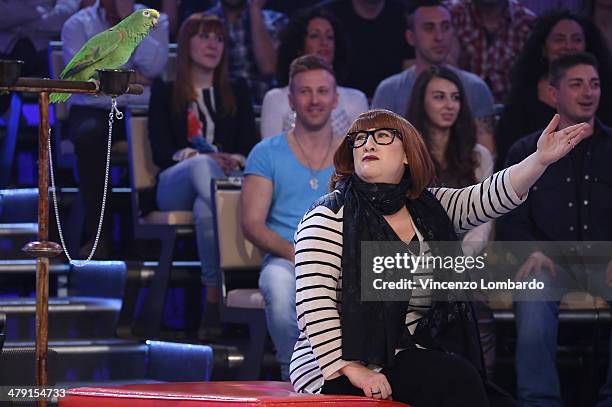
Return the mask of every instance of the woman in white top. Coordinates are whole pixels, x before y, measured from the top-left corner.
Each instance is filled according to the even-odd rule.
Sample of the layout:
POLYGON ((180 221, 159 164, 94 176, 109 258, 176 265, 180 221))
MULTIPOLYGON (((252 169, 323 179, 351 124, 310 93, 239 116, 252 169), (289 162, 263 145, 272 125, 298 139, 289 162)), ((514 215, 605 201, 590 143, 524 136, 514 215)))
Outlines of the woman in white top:
MULTIPOLYGON (((277 83, 280 87, 272 89, 266 93, 263 102, 261 116, 261 137, 266 138, 288 130, 294 125, 295 115, 288 104, 288 77, 289 65, 296 57, 307 54, 317 54, 333 66, 338 83, 341 84, 347 64, 346 57, 347 48, 340 22, 331 15, 322 10, 314 9, 309 9, 293 18, 283 32, 278 52, 277 75, 277 83)), ((355 118, 361 113, 368 109, 368 102, 364 93, 356 89, 338 86, 337 90, 339 97, 338 106, 333 110, 331 119, 334 135, 344 135, 355 118)))
MULTIPOLYGON (((421 72, 415 82, 407 111, 406 117, 422 135, 435 167, 436 175, 432 186, 462 188, 484 180, 493 174, 494 160, 486 147, 476 143, 477 128, 465 96, 465 92, 460 78, 450 69, 440 66, 433 66, 421 72)), ((496 344, 495 325, 492 312, 486 303, 486 298, 480 298, 474 305, 487 374, 491 378, 494 372, 496 344)), ((462 236, 465 255, 478 255, 485 247, 489 239, 492 227, 492 220, 472 229, 462 236)))
MULTIPOLYGON (((465 92, 460 79, 452 70, 439 66, 432 66, 421 73, 415 82, 407 112, 405 117, 422 135, 435 167, 435 177, 432 186, 462 188, 482 181, 492 175, 494 164, 493 157, 485 147, 476 143, 476 126, 465 96, 465 92)), ((487 222, 464 235, 464 246, 472 254, 482 251, 490 235, 491 223, 487 222)))

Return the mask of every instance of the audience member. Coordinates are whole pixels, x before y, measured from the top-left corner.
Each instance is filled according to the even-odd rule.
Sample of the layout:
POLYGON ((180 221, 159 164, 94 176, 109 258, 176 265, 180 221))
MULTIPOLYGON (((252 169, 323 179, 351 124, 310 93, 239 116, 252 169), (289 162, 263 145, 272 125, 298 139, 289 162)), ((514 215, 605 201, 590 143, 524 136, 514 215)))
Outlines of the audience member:
MULTIPOLYGON (((435 167, 435 176, 432 186, 462 188, 484 180, 493 174, 493 157, 487 149, 476 142, 476 129, 460 78, 453 70, 440 66, 432 66, 423 71, 417 78, 406 117, 422 135, 435 167)), ((492 377, 495 364, 495 330, 492 312, 484 302, 475 302, 474 307, 478 320, 480 337, 488 377, 492 377)), ((492 223, 488 222, 474 228, 463 235, 463 251, 468 255, 475 256, 482 252, 489 239, 492 223)))
POLYGON ((520 0, 521 4, 522 4, 531 11, 538 16, 546 14, 556 10, 566 9, 576 13, 582 12, 583 0, 520 0))
MULTIPOLYGON (((427 188, 434 175, 434 167, 422 137, 408 121, 393 112, 377 109, 361 114, 351 126, 346 140, 334 154, 335 171, 330 187, 332 192, 321 198, 304 216, 295 235, 296 303, 300 334, 291 362, 291 381, 296 392, 359 395, 379 399, 390 399, 416 406, 515 406, 512 397, 485 381, 482 372, 482 356, 472 308, 467 300, 458 302, 458 297, 471 294, 424 289, 406 289, 398 296, 397 286, 384 290, 385 283, 400 281, 396 268, 387 274, 370 275, 372 252, 365 249, 375 242, 403 242, 402 249, 425 256, 462 255, 459 244, 449 251, 441 249, 435 241, 457 241, 457 235, 514 209, 526 198, 529 189, 548 166, 567 154, 580 139, 586 124, 555 132, 556 118, 541 136, 537 152, 519 164, 495 174, 483 182, 461 189, 427 188)), ((442 270, 418 265, 410 270, 412 281, 430 281, 432 273, 444 279, 442 270)))
POLYGON ((178 6, 178 21, 179 25, 182 25, 186 19, 190 16, 195 13, 201 13, 211 8, 217 4, 218 0, 180 0, 178 6))
MULTIPOLYGON (((406 117, 422 135, 435 167, 434 186, 460 188, 481 182, 493 174, 493 157, 485 147, 476 142, 476 129, 461 80, 453 70, 440 66, 432 66, 423 71, 418 77, 415 83, 406 117)), ((479 253, 484 247, 489 237, 492 224, 486 223, 473 229, 464 237, 464 241, 473 243, 469 250, 473 253, 479 253)))
POLYGON ((281 13, 264 9, 265 0, 219 0, 218 4, 208 11, 216 15, 224 22, 229 41, 229 71, 231 79, 241 78, 246 80, 249 86, 253 104, 260 105, 265 94, 273 85, 276 63, 276 55, 280 31, 284 28, 287 22, 287 17, 281 13))
MULTIPOLYGON (((372 107, 387 109, 404 116, 407 112, 414 83, 418 75, 424 70, 431 66, 438 65, 445 65, 450 51, 453 34, 451 19, 448 9, 439 1, 431 0, 421 1, 415 3, 407 16, 407 29, 405 33, 406 40, 414 47, 416 56, 415 65, 382 81, 378 86, 372 102, 372 107)), ((494 112, 493 97, 486 84, 477 75, 449 66, 461 79, 467 101, 478 125, 478 142, 494 152, 493 128, 492 121, 494 112)))
POLYGON ((296 59, 290 67, 289 104, 296 113, 295 126, 289 131, 266 139, 257 144, 248 157, 242 193, 243 229, 246 237, 266 253, 259 278, 259 287, 266 304, 267 327, 276 348, 276 356, 281 368, 282 380, 289 380, 289 365, 295 342, 299 334, 296 315, 294 257, 294 234, 301 218, 313 202, 326 192, 333 171, 332 160, 333 152, 343 138, 334 136, 330 117, 339 100, 332 68, 326 61, 315 55, 306 55, 296 59))
POLYGON ((156 205, 162 210, 193 210, 198 253, 202 266, 202 282, 206 287, 206 302, 200 335, 206 339, 220 335, 218 313, 218 271, 219 267, 218 252, 212 226, 211 199, 211 180, 239 172, 244 167, 245 157, 256 142, 254 116, 247 84, 244 80, 229 81, 227 68, 228 48, 223 23, 214 15, 195 13, 183 23, 178 36, 177 65, 177 75, 174 83, 165 83, 159 79, 153 83, 149 115, 149 133, 154 161, 161 171, 158 177, 156 205))
POLYGON ((511 91, 496 130, 497 160, 498 167, 504 164, 509 147, 519 138, 545 127, 548 119, 556 110, 551 94, 548 90, 549 84, 548 72, 550 63, 565 54, 587 50, 599 60, 600 67, 602 88, 610 90, 603 92, 598 113, 601 120, 608 125, 612 123, 612 88, 609 88, 612 82, 608 77, 612 72, 609 62, 610 55, 598 30, 592 21, 565 10, 561 10, 538 18, 521 54, 513 70, 511 91))
POLYGON ((266 6, 270 9, 281 12, 291 18, 297 13, 308 8, 315 6, 321 0, 293 0, 289 1, 283 0, 267 0, 266 6))
MULTIPOLYGON (((296 13, 302 10, 313 6, 321 0, 293 0, 289 1, 285 0, 267 0, 265 4, 266 9, 279 12, 291 18, 296 13)), ((181 0, 179 3, 179 15, 180 21, 184 21, 190 14, 197 12, 202 12, 214 6, 218 0, 181 0)))
MULTIPOLYGON (((22 76, 47 77, 49 72, 47 59, 48 44, 50 40, 58 39, 64 22, 79 9, 80 0, 32 0, 28 1, 18 0, 0 1, 0 13, 3 17, 0 22, 0 59, 15 59, 25 61, 21 71, 22 76)), ((6 112, 10 104, 10 95, 0 95, 0 117, 6 112)))
MULTIPOLYGON (((68 121, 69 137, 74 141, 80 192, 86 209, 86 230, 87 242, 81 249, 79 254, 81 258, 87 257, 94 242, 99 219, 104 186, 106 155, 108 136, 108 117, 111 104, 109 96, 95 96, 74 94, 69 100, 70 110, 68 121)), ((62 29, 63 53, 64 62, 68 63, 86 42, 90 38, 114 25, 137 9, 144 8, 142 4, 135 4, 133 0, 101 0, 93 6, 82 9, 67 20, 62 29)), ((137 71, 137 81, 146 85, 164 69, 168 56, 168 20, 162 13, 155 29, 141 42, 125 67, 137 71)), ((112 223, 108 210, 104 218, 102 233, 98 246, 97 257, 102 258, 108 257, 112 249, 111 229, 112 223)), ((150 93, 147 85, 142 95, 125 95, 117 98, 118 105, 124 107, 129 104, 148 105, 150 93)), ((125 122, 116 119, 113 130, 113 142, 125 138, 125 122)), ((109 205, 111 194, 107 194, 107 205, 109 205)))
MULTIPOLYGON (((296 57, 306 54, 314 54, 319 56, 329 64, 334 66, 337 79, 341 72, 345 72, 346 64, 346 41, 340 23, 330 14, 320 9, 310 9, 293 17, 281 36, 281 43, 279 47, 277 70, 278 84, 284 87, 273 89, 267 92, 264 98, 261 114, 261 138, 269 137, 287 131, 294 126, 295 114, 289 105, 288 98, 289 90, 288 85, 289 65, 296 57)), ((367 99, 363 93, 356 89, 337 86, 337 91, 339 99, 338 106, 333 110, 331 119, 334 135, 344 135, 353 120, 362 112, 368 109, 367 99)))
POLYGON ((340 85, 350 69, 348 55, 348 40, 343 23, 327 10, 317 7, 301 10, 295 15, 281 33, 277 57, 276 81, 278 86, 287 86, 289 79, 289 68, 294 59, 304 54, 315 53, 332 65, 336 79, 340 85))
POLYGON ((497 103, 503 103, 510 87, 510 70, 529 35, 531 22, 535 17, 534 13, 525 7, 517 0, 448 0, 457 38, 455 53, 461 67, 476 74, 486 81, 490 87, 497 103))
POLYGON ((0 2, 0 13, 3 17, 0 22, 0 59, 19 59, 25 62, 22 72, 22 76, 48 76, 47 50, 49 41, 58 39, 64 22, 79 9, 80 0, 9 0, 0 2))
POLYGON ((609 52, 612 52, 612 3, 608 0, 587 0, 591 3, 589 8, 591 13, 591 16, 595 24, 603 35, 609 52))
MULTIPOLYGON (((560 116, 559 128, 586 121, 591 125, 586 139, 576 146, 570 154, 553 164, 533 187, 526 202, 516 210, 498 220, 498 234, 504 240, 532 242, 537 248, 537 241, 612 241, 612 191, 606 183, 612 172, 612 129, 603 125, 596 115, 601 90, 597 62, 590 54, 579 53, 561 56, 552 62, 550 69, 550 94, 560 116)), ((568 281, 582 282, 591 281, 586 287, 593 293, 610 300, 612 296, 609 277, 606 282, 606 270, 596 270, 578 261, 569 266, 553 262, 545 251, 536 250, 525 261, 515 277, 519 280, 528 278, 543 282, 544 289, 537 294, 547 301, 538 301, 532 298, 517 297, 514 304, 517 330, 516 363, 518 398, 522 406, 561 406, 560 385, 556 365, 559 301, 570 286, 577 287, 568 281)), ((539 131, 518 140, 510 150, 506 164, 511 165, 533 154, 537 149, 539 131)), ((608 406, 612 401, 612 366, 610 366, 606 383, 602 389, 599 406, 608 406)), ((612 265, 611 261, 607 268, 609 276, 612 265)), ((564 248, 568 252, 574 248, 564 248)))
POLYGON ((350 69, 343 85, 363 91, 370 99, 378 83, 385 78, 402 70, 406 62, 413 57, 413 52, 404 40, 405 24, 404 15, 405 9, 404 4, 396 0, 330 0, 319 4, 342 22, 349 40, 349 51, 350 69))

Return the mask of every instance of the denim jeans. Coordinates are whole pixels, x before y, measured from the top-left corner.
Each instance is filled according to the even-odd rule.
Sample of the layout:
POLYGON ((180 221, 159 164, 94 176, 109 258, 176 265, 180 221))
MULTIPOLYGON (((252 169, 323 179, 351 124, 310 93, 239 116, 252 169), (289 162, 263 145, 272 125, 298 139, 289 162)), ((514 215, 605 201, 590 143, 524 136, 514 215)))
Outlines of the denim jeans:
POLYGON ((268 330, 276 349, 276 357, 281 367, 281 374, 282 380, 289 381, 289 366, 294 347, 299 335, 299 330, 297 325, 296 306, 295 302, 296 292, 295 268, 293 263, 285 259, 267 254, 264 259, 259 279, 259 287, 265 301, 266 306, 265 311, 268 330))
MULTIPOLYGON (((584 288, 594 295, 600 295, 610 302, 612 289, 605 284, 605 272, 588 270, 581 266, 563 267, 556 265, 556 277, 552 277, 547 270, 542 270, 535 278, 544 283, 545 288, 541 293, 542 298, 549 298, 553 301, 540 301, 521 299, 520 294, 515 296, 514 306, 516 317, 517 339, 516 351, 517 395, 520 407, 558 407, 563 406, 560 394, 560 386, 556 363, 557 338, 558 328, 559 299, 567 292, 567 287, 576 285, 575 281, 584 281, 584 288)), ((600 401, 596 407, 612 407, 612 367, 609 362, 606 382, 600 392, 600 401)), ((612 336, 609 345, 612 352, 612 336)))
POLYGON ((225 177, 223 170, 213 159, 206 155, 201 154, 187 159, 176 164, 160 173, 158 180, 157 193, 157 203, 160 210, 168 211, 173 210, 192 210, 193 212, 198 253, 202 269, 202 283, 208 287, 218 287, 218 271, 219 267, 218 252, 213 226, 211 203, 211 183, 212 179, 225 177))

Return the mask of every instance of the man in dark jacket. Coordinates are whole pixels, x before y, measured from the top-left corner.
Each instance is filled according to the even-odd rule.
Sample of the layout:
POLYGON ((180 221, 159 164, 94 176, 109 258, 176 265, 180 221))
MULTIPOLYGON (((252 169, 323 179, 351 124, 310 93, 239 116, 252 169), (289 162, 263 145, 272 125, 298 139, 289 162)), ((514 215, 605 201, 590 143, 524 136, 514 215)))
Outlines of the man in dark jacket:
MULTIPOLYGON (((582 122, 591 123, 591 134, 565 157, 549 167, 546 172, 532 188, 528 199, 522 206, 498 220, 498 233, 501 240, 528 241, 535 247, 541 246, 536 241, 612 241, 612 235, 612 148, 612 129, 605 126, 595 117, 601 94, 597 60, 589 54, 580 53, 562 56, 551 65, 549 90, 556 103, 561 127, 582 122)), ((567 265, 552 261, 545 249, 536 249, 527 258, 517 274, 517 279, 534 278, 545 283, 545 288, 540 294, 545 301, 530 301, 525 298, 515 302, 517 333, 516 361, 518 396, 521 406, 562 406, 556 360, 559 300, 576 281, 582 281, 583 287, 609 301, 612 297, 610 285, 612 262, 595 271, 583 263, 567 265)), ((516 163, 535 152, 540 131, 518 140, 511 148, 505 166, 516 163)), ((608 372, 608 380, 600 392, 600 406, 612 404, 612 372, 608 372)), ((567 254, 574 251, 578 245, 569 245, 567 254)))
POLYGON ((372 97, 377 86, 382 80, 401 71, 409 60, 414 57, 414 51, 405 40, 404 34, 406 26, 404 2, 395 0, 330 0, 321 2, 318 6, 326 10, 342 22, 348 40, 350 67, 348 74, 342 85, 358 89, 364 92, 368 98, 372 97))

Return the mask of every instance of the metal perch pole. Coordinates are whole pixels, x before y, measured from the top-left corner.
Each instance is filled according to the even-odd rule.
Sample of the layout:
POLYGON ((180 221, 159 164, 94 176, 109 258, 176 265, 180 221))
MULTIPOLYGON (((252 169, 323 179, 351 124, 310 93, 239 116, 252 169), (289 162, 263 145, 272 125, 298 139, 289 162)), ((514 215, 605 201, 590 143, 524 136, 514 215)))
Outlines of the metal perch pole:
MULTIPOLYGON (((49 156, 48 152, 49 124, 49 92, 64 93, 101 94, 94 82, 54 80, 33 78, 18 78, 19 70, 14 78, 10 78, 12 71, 4 67, 8 65, 22 65, 15 61, 2 61, 0 65, 4 65, 0 70, 0 92, 17 92, 38 93, 40 114, 38 146, 38 241, 30 242, 21 249, 37 259, 36 278, 36 364, 35 372, 37 386, 48 386, 47 365, 48 339, 49 262, 49 258, 59 255, 62 251, 61 245, 48 241, 48 226, 49 208, 48 201, 49 179, 49 156)), ((144 88, 139 85, 130 85, 117 93, 142 94, 144 88)), ((38 406, 43 407, 47 405, 47 400, 39 399, 38 406)))

